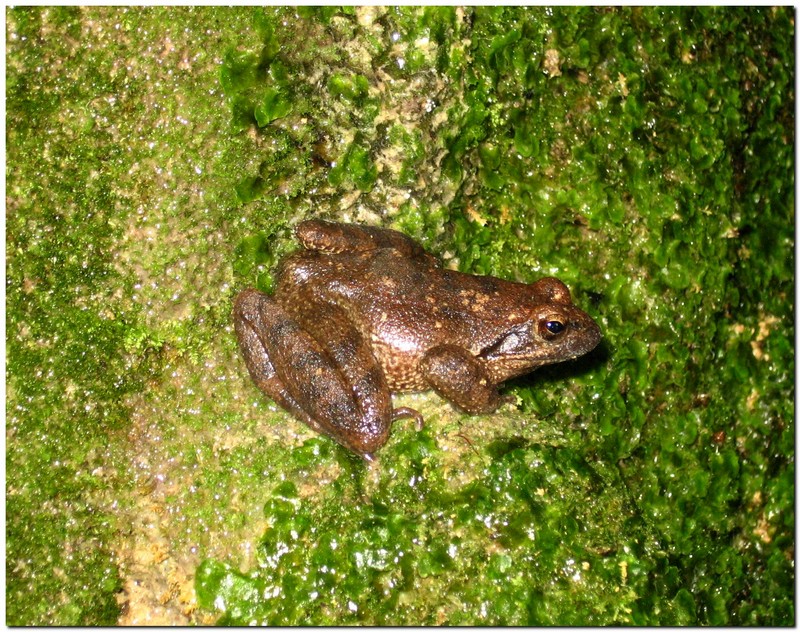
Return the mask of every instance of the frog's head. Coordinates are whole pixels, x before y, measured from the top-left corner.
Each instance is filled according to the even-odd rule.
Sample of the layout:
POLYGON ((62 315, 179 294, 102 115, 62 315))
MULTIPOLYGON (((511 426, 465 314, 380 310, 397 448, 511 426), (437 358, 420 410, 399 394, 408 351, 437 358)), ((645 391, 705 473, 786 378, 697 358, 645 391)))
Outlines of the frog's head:
POLYGON ((568 290, 561 280, 546 278, 530 286, 536 298, 525 312, 524 318, 510 324, 502 336, 481 351, 479 355, 486 363, 493 378, 498 382, 526 373, 542 366, 576 358, 592 350, 599 342, 602 336, 599 327, 591 317, 573 304, 568 290))

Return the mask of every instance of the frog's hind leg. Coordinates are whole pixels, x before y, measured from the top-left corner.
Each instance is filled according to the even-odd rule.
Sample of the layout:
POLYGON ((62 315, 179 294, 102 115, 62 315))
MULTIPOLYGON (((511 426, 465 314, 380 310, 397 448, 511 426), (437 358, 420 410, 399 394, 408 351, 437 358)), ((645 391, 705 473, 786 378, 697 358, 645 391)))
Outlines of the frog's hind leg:
POLYGON ((237 337, 249 373, 255 384, 265 393, 283 408, 299 418, 317 431, 323 431, 318 425, 294 399, 277 375, 268 351, 268 347, 259 332, 264 332, 270 319, 283 318, 281 314, 275 311, 279 309, 271 297, 255 290, 250 289, 243 292, 237 296, 234 306, 234 324, 237 337))
POLYGON ((326 433, 359 454, 366 455, 381 447, 388 438, 392 422, 396 417, 392 410, 391 395, 383 370, 363 336, 351 323, 342 309, 329 303, 312 309, 305 309, 294 316, 301 328, 316 340, 336 370, 337 375, 345 386, 348 396, 352 397, 359 411, 359 415, 337 415, 328 418, 326 433))
POLYGON ((371 355, 356 331, 336 316, 315 316, 315 329, 324 346, 306 329, 307 323, 298 323, 271 297, 255 290, 248 290, 238 296, 234 308, 234 318, 238 339, 250 373, 257 385, 280 405, 315 430, 329 436, 349 449, 361 455, 371 454, 387 440, 392 418, 390 397, 382 372, 374 359, 365 358, 364 351, 371 355))
POLYGON ((302 222, 296 227, 297 238, 306 249, 332 254, 348 252, 353 253, 375 251, 381 249, 392 249, 409 258, 424 258, 431 265, 439 265, 438 259, 427 253, 420 244, 401 232, 390 229, 352 224, 331 222, 315 219, 302 222))

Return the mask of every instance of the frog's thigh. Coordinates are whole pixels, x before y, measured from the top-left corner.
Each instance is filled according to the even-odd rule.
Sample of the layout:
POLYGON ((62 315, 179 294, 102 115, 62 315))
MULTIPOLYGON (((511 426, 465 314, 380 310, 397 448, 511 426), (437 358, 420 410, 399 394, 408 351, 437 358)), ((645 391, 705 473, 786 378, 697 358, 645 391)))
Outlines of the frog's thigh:
POLYGON ((386 440, 393 416, 391 404, 391 396, 384 373, 367 342, 360 333, 351 323, 344 311, 337 307, 328 304, 305 310, 297 317, 301 327, 324 346, 325 352, 335 366, 349 388, 361 413, 356 421, 340 420, 347 432, 362 435, 365 440, 370 437, 373 442, 378 436, 382 436, 381 445, 386 440))
POLYGON ((271 308, 274 304, 273 298, 254 289, 249 289, 240 293, 236 298, 233 310, 235 332, 249 372, 256 385, 275 398, 272 391, 280 391, 282 387, 277 377, 273 366, 258 333, 266 328, 265 317, 269 317, 271 308))
POLYGON ((438 394, 462 409, 473 414, 493 412, 503 401, 482 364, 466 350, 456 346, 443 345, 431 349, 421 361, 420 367, 427 382, 438 394))
POLYGON ((274 326, 290 320, 283 310, 277 305, 272 297, 252 289, 244 291, 237 296, 234 306, 234 324, 238 341, 251 377, 257 386, 283 408, 289 411, 317 430, 322 430, 295 399, 285 386, 282 378, 278 376, 270 355, 280 357, 276 350, 273 341, 275 334, 274 326))
POLYGON ((294 320, 270 297, 255 290, 237 299, 234 312, 237 333, 250 373, 257 385, 278 403, 314 429, 329 436, 354 452, 365 454, 372 452, 385 442, 391 418, 390 411, 386 413, 385 433, 365 421, 365 415, 354 391, 320 344, 294 320))

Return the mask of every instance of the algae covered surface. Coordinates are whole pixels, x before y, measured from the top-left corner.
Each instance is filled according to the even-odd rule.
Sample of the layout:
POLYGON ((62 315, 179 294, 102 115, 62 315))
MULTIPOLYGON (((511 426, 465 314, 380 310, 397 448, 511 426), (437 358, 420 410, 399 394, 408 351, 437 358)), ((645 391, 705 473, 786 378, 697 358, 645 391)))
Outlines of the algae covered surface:
POLYGON ((794 10, 787 8, 503 8, 499 7, 85 8, 7 8, 6 321, 6 531, 7 623, 13 625, 179 624, 790 625, 794 622, 794 10), (236 345, 229 311, 234 295, 249 285, 269 291, 276 261, 296 247, 290 227, 310 216, 393 227, 412 235, 453 269, 529 282, 550 274, 561 278, 604 331, 603 343, 589 356, 517 379, 505 388, 517 400, 491 416, 463 416, 429 392, 395 398, 425 414, 423 431, 401 421, 371 466, 283 413, 251 384, 236 345))

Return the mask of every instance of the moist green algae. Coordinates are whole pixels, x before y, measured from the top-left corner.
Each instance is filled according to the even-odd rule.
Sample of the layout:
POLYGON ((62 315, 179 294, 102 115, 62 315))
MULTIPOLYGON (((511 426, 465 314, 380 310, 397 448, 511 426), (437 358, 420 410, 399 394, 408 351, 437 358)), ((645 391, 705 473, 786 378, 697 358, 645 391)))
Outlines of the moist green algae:
MULTIPOLYGON (((95 534, 98 565, 63 573, 62 534, 9 528, 9 593, 22 600, 14 622, 22 623, 23 607, 63 595, 37 622, 110 622, 119 579, 109 552, 124 533, 112 508, 87 502, 98 483, 77 477, 76 454, 91 450, 112 427, 122 429, 113 453, 93 452, 98 465, 124 468, 128 417, 110 385, 159 403, 199 409, 169 418, 167 458, 192 469, 193 497, 177 489, 168 506, 198 530, 259 544, 249 565, 232 551, 202 548, 195 578, 198 603, 222 623, 681 624, 790 624, 793 620, 793 170, 792 13, 785 9, 341 9, 326 7, 213 13, 222 33, 234 13, 249 26, 226 36, 219 79, 228 101, 227 113, 193 102, 202 114, 226 120, 229 137, 196 161, 215 165, 208 192, 219 204, 209 222, 229 235, 227 257, 208 249, 201 268, 231 283, 217 298, 179 284, 191 311, 163 324, 119 301, 126 318, 80 320, 69 299, 77 292, 96 315, 100 301, 84 288, 133 287, 131 268, 109 266, 110 252, 127 246, 113 229, 123 210, 71 233, 55 216, 43 223, 27 205, 10 217, 9 274, 9 403, 24 402, 22 375, 49 361, 53 371, 25 384, 48 394, 52 405, 8 418, 19 437, 44 437, 37 443, 11 437, 9 490, 23 479, 35 501, 8 496, 9 525, 45 523, 45 514, 95 534), (279 415, 258 423, 245 408, 264 404, 237 361, 232 335, 220 336, 233 292, 250 284, 269 289, 273 264, 294 245, 286 227, 300 217, 316 216, 389 224, 405 230, 458 269, 530 281, 549 273, 561 277, 605 332, 602 347, 579 362, 548 368, 509 386, 518 403, 494 416, 463 418, 431 397, 403 399, 427 415, 423 432, 399 423, 372 470, 324 438, 297 438, 281 446, 263 428, 294 423, 279 415), (202 372, 206 356, 228 358, 245 395, 232 396, 197 377, 177 386, 169 378, 176 366, 186 374, 202 372), (77 428, 68 424, 70 409, 57 395, 77 371, 85 401, 111 411, 77 428), (25 273, 16 245, 44 226, 58 227, 54 251, 30 251, 25 273), (52 340, 50 325, 73 345, 54 362, 35 340, 52 340), (98 264, 58 259, 60 245, 105 255, 98 264), (22 293, 47 269, 64 280, 55 291, 22 293), (62 478, 53 466, 56 436, 67 437, 62 478), (223 451, 207 435, 212 425, 231 434, 223 451), (18 317, 32 295, 46 315, 18 317), (212 392, 205 404, 186 397, 185 389, 212 392), (91 585, 76 597, 63 586, 91 585), (263 507, 262 528, 251 516, 263 507)), ((9 190, 54 210, 81 173, 64 177, 65 192, 47 199, 27 171, 9 190)), ((25 73, 11 67, 10 116, 25 121, 25 73)), ((10 151, 16 141, 32 156, 45 122, 9 140, 10 165, 26 163, 10 151)), ((116 148, 96 139, 69 148, 77 163, 116 148)), ((177 228, 195 225, 181 217, 209 213, 207 206, 183 197, 187 211, 168 216, 177 228)), ((47 25, 73 34, 87 15, 69 10, 47 25)), ((143 263, 168 275, 173 251, 165 247, 143 263)), ((45 88, 33 113, 60 111, 57 96, 45 88)), ((79 208, 118 207, 113 198, 92 195, 79 208)), ((115 170, 94 167, 113 196, 115 170)), ((178 547, 193 540, 179 529, 168 533, 178 547)), ((208 226, 191 234, 210 242, 208 226)), ((88 545, 73 533, 65 542, 88 545)))
MULTIPOLYGON (((6 310, 7 375, 6 460, 7 623, 13 625, 108 625, 119 621, 126 575, 119 557, 132 530, 129 512, 136 510, 137 487, 147 487, 147 474, 133 471, 137 446, 132 413, 143 394, 167 392, 164 376, 179 359, 200 367, 209 342, 229 320, 229 307, 218 301, 196 301, 203 293, 190 264, 201 252, 209 263, 220 249, 211 247, 220 218, 207 219, 207 204, 224 208, 236 197, 221 187, 198 189, 198 173, 208 173, 216 149, 211 122, 224 101, 213 99, 219 69, 211 57, 187 47, 181 70, 175 60, 194 35, 190 28, 238 32, 236 15, 206 11, 200 26, 191 11, 173 12, 181 24, 169 26, 164 13, 148 9, 21 8, 8 11, 7 121, 6 310), (196 95, 192 117, 185 111, 186 95, 196 95)), ((177 415, 176 397, 158 412, 168 430, 177 415)), ((222 287, 208 267, 201 272, 209 287, 222 287)))

